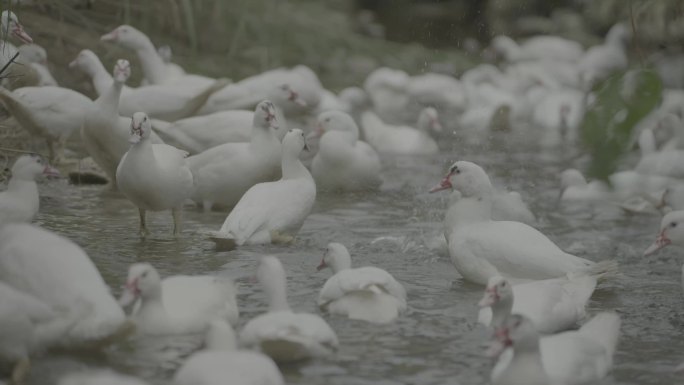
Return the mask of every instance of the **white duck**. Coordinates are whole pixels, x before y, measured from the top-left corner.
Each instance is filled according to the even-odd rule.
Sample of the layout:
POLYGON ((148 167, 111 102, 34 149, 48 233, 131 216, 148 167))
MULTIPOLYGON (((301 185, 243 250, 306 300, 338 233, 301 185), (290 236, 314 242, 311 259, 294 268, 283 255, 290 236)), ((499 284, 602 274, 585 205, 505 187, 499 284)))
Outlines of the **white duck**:
POLYGON ((316 197, 316 186, 310 173, 303 165, 299 159, 299 155, 306 146, 306 141, 303 132, 298 129, 293 129, 285 135, 282 145, 282 177, 279 181, 259 183, 250 188, 243 196, 225 220, 220 230, 212 234, 211 238, 220 245, 226 243, 230 245, 257 244, 276 242, 291 242, 294 238, 314 205, 316 197))
POLYGON ((21 61, 30 65, 36 72, 38 76, 38 86, 58 86, 58 83, 52 75, 48 67, 47 56, 46 50, 42 47, 36 44, 24 44, 19 47, 18 50, 20 54, 21 61))
POLYGON ((223 144, 245 142, 249 141, 254 118, 254 112, 247 110, 227 110, 205 115, 201 115, 170 122, 159 121, 153 119, 153 129, 165 142, 183 149, 194 155, 223 144))
POLYGON ((351 268, 351 258, 346 247, 339 243, 329 243, 322 260, 317 269, 319 271, 326 268, 330 268, 334 275, 328 279, 319 293, 318 304, 320 308, 334 314, 339 314, 352 319, 362 320, 375 323, 387 323, 397 318, 401 312, 406 309, 406 293, 402 285, 398 282, 386 271, 376 267, 369 266, 357 268, 351 268))
POLYGON ((190 356, 177 371, 173 381, 173 385, 224 385, 228 382, 232 385, 284 385, 284 380, 280 371, 272 359, 263 354, 250 351, 238 350, 235 333, 230 325, 221 320, 216 320, 211 322, 205 338, 205 349, 190 356))
POLYGON ((27 293, 17 290, 10 286, 0 282, 0 295, 3 299, 0 305, 0 358, 4 362, 8 362, 12 364, 11 380, 13 384, 21 384, 25 379, 30 366, 29 355, 34 347, 34 334, 37 328, 46 323, 53 322, 56 315, 47 304, 27 293))
POLYGON ((479 304, 481 308, 478 317, 478 322, 496 329, 502 326, 505 320, 512 314, 522 314, 531 319, 539 332, 545 334, 566 330, 574 326, 586 316, 585 308, 596 287, 597 277, 585 274, 578 275, 511 285, 505 278, 498 276, 490 278, 483 297, 479 304))
POLYGON ((438 116, 437 111, 431 107, 426 107, 420 113, 415 128, 406 126, 401 126, 391 125, 384 122, 372 111, 367 111, 361 114, 361 126, 363 129, 365 137, 368 143, 381 153, 388 153, 410 155, 423 155, 434 154, 439 151, 437 144, 429 135, 430 131, 441 132, 442 128, 438 116))
POLYGON ((610 200, 612 196, 609 186, 601 181, 593 181, 589 184, 581 172, 575 169, 567 169, 561 173, 561 188, 559 196, 560 202, 604 202, 610 200))
POLYGON ((182 217, 182 206, 185 200, 190 198, 194 188, 193 175, 186 161, 187 153, 167 144, 152 144, 150 137, 152 132, 150 119, 145 113, 137 112, 132 116, 130 128, 130 137, 131 147, 122 158, 117 168, 116 175, 117 185, 119 189, 132 203, 138 207, 140 216, 140 232, 143 237, 148 234, 145 217, 147 211, 161 211, 171 209, 174 223, 174 235, 179 235, 181 230, 182 217))
POLYGON ((464 279, 485 286, 492 276, 502 276, 510 280, 535 280, 560 277, 569 273, 593 270, 595 274, 600 273, 600 269, 596 267, 596 263, 564 252, 543 234, 522 222, 492 220, 492 187, 489 178, 482 168, 472 162, 458 161, 451 168, 436 190, 450 188, 458 190, 463 196, 450 207, 453 218, 445 232, 452 262, 464 279))
POLYGON ((548 35, 540 35, 529 38, 519 45, 514 40, 507 36, 503 35, 499 35, 494 38, 491 43, 494 50, 503 56, 506 61, 511 62, 541 60, 555 60, 571 62, 575 62, 579 60, 584 53, 584 48, 578 42, 556 36, 548 35))
POLYGON ((317 107, 321 100, 323 92, 323 88, 316 74, 308 67, 300 65, 291 69, 281 68, 270 70, 242 80, 226 87, 212 95, 198 114, 207 114, 219 111, 233 109, 250 109, 271 95, 274 86, 297 91, 289 95, 293 103, 281 104, 283 114, 289 118, 305 115, 317 107))
POLYGON ((80 128, 83 124, 85 112, 94 104, 91 99, 77 92, 67 88, 45 86, 47 87, 22 87, 11 92, 0 86, 0 101, 21 126, 33 135, 44 138, 48 145, 50 161, 56 164, 62 160, 66 142, 73 132, 80 128))
POLYGON ((412 76, 405 88, 411 102, 411 106, 435 106, 441 110, 452 111, 462 111, 465 107, 467 102, 464 88, 458 79, 448 75, 428 72, 420 75, 412 76))
POLYGON ((32 296, 49 306, 57 314, 53 320, 36 328, 35 337, 37 346, 46 347, 57 346, 67 348, 73 347, 100 346, 123 336, 130 331, 131 325, 127 323, 123 311, 111 294, 95 265, 80 247, 68 239, 38 227, 25 224, 8 224, 0 227, 0 281, 16 290, 32 296))
POLYGON ((0 224, 14 222, 31 222, 37 214, 39 209, 39 193, 36 180, 40 175, 51 176, 59 176, 59 172, 44 161, 39 155, 23 155, 17 159, 11 169, 11 177, 8 183, 6 191, 0 192, 0 224))
MULTIPOLYGON (((123 86, 118 109, 120 115, 130 117, 134 112, 143 111, 157 119, 168 121, 174 121, 195 115, 206 102, 210 95, 228 84, 226 80, 220 79, 201 89, 193 89, 178 85, 158 84, 136 88, 123 86)), ((76 58, 70 63, 70 67, 78 69, 90 77, 97 93, 101 96, 107 92, 112 82, 112 77, 106 70, 97 56, 91 50, 82 50, 76 58)))
POLYGON ((671 244, 682 247, 684 244, 684 210, 679 210, 675 211, 672 211, 664 215, 661 221, 660 230, 656 239, 644 252, 644 256, 652 255, 657 251, 671 244))
POLYGON ((281 156, 281 144, 275 132, 279 129, 275 106, 269 101, 265 100, 258 105, 253 115, 251 141, 247 143, 227 143, 210 149, 187 159, 194 177, 196 187, 192 200, 203 205, 205 209, 209 209, 215 204, 229 208, 233 208, 245 193, 255 184, 274 180, 279 176, 281 156))
MULTIPOLYGON (((171 123, 159 122, 153 122, 153 129, 167 142, 178 146, 194 154, 200 153, 209 149, 226 143, 249 142, 253 124, 254 115, 253 111, 241 110, 227 110, 180 120, 171 123)), ((284 115, 282 114, 280 106, 299 102, 298 94, 289 87, 282 86, 273 88, 269 95, 268 100, 272 101, 276 109, 276 116, 278 123, 277 136, 280 141, 287 131, 287 126, 284 115)))
POLYGON ((101 40, 111 42, 119 45, 136 53, 140 61, 143 73, 147 82, 154 85, 171 84, 182 86, 194 91, 211 86, 215 81, 214 79, 199 75, 180 74, 176 71, 169 71, 166 64, 148 37, 144 33, 129 25, 121 25, 105 35, 101 36, 101 40))
POLYGON ((162 280, 154 267, 148 263, 137 263, 130 266, 124 291, 119 301, 122 306, 128 306, 139 300, 139 304, 134 308, 131 317, 136 326, 136 331, 141 334, 152 335, 187 334, 204 332, 212 319, 222 319, 234 324, 238 321, 239 313, 236 297, 236 289, 232 281, 226 277, 206 276, 191 276, 181 275, 168 277, 162 280))
MULTIPOLYGON (((130 75, 130 65, 128 61, 122 59, 117 61, 113 70, 114 79, 109 82, 107 92, 105 92, 87 109, 81 133, 81 137, 87 151, 93 159, 105 172, 109 178, 112 187, 116 187, 116 171, 121 159, 130 147, 129 139, 130 135, 130 119, 119 115, 118 109, 121 90, 130 75)), ((151 139, 156 143, 163 143, 154 133, 151 139)), ((79 57, 84 54, 83 50, 79 57)))
POLYGON ((626 52, 627 45, 631 37, 631 32, 624 24, 616 24, 608 31, 603 44, 591 47, 584 54, 578 64, 583 85, 586 89, 590 89, 594 82, 605 78, 613 72, 627 68, 628 64, 628 58, 626 52))
POLYGON ((406 91, 410 81, 410 77, 406 72, 385 67, 380 67, 370 73, 365 80, 363 87, 371 100, 374 109, 384 120, 393 117, 400 119, 405 117, 407 108, 409 104, 409 96, 406 91))
POLYGON ((282 265, 278 258, 271 256, 266 256, 261 258, 257 273, 257 279, 262 286, 268 299, 269 311, 254 318, 247 323, 240 333, 239 338, 240 344, 248 348, 259 350, 279 363, 294 362, 329 354, 336 350, 338 343, 336 334, 324 320, 317 315, 309 313, 296 313, 291 310, 287 301, 286 284, 286 275, 282 265))
POLYGON ((669 150, 667 151, 660 151, 643 154, 641 159, 635 168, 635 171, 643 174, 663 176, 674 178, 684 179, 684 150, 669 150))
POLYGON ((604 312, 598 314, 577 331, 569 331, 541 338, 530 319, 521 315, 511 315, 497 334, 497 338, 504 347, 513 347, 502 354, 492 372, 492 385, 541 385, 558 384, 568 385, 593 384, 605 377, 613 365, 613 357, 619 336, 620 318, 616 313, 604 312))
POLYGON ((312 173, 320 190, 336 191, 356 191, 377 189, 381 183, 380 175, 381 165, 378 155, 372 147, 365 142, 359 140, 359 128, 349 115, 340 111, 328 111, 319 115, 316 129, 309 137, 314 138, 320 137, 319 150, 313 160, 312 167, 312 173))
POLYGON ((578 136, 578 128, 581 123, 584 116, 585 106, 584 108, 585 98, 583 93, 573 89, 567 88, 561 90, 547 91, 539 101, 535 103, 532 115, 532 122, 543 130, 541 141, 543 145, 557 145, 574 141, 578 136))

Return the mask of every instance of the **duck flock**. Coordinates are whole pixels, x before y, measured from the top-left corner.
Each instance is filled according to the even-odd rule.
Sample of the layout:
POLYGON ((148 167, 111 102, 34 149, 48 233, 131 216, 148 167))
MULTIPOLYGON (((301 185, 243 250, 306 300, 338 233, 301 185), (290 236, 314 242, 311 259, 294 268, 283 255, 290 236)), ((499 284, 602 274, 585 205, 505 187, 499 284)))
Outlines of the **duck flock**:
MULTIPOLYGON (((18 51, 19 55, 9 69, 28 62, 40 81, 34 86, 0 90, 1 105, 35 140, 45 140, 50 155, 24 154, 16 157, 6 189, 0 195, 0 359, 8 364, 7 383, 23 384, 29 376, 30 358, 51 351, 98 351, 137 337, 150 339, 192 335, 200 340, 173 369, 173 385, 283 384, 282 365, 334 357, 346 342, 328 323, 332 317, 352 320, 354 327, 391 324, 411 310, 412 293, 388 271, 376 266, 353 267, 348 247, 331 239, 317 268, 333 273, 317 293, 306 293, 317 304, 321 314, 299 312, 287 303, 287 259, 268 254, 254 258, 252 271, 268 301, 267 311, 249 320, 241 319, 236 283, 222 275, 176 275, 163 278, 150 262, 131 264, 118 301, 85 250, 67 237, 69 230, 44 228, 31 223, 39 212, 38 178, 45 175, 52 184, 73 157, 66 144, 78 142, 109 182, 103 189, 117 191, 139 210, 137 233, 142 240, 162 231, 147 224, 147 212, 170 211, 174 237, 183 237, 183 211, 195 205, 198 212, 223 211, 227 216, 220 228, 206 228, 202 235, 219 250, 271 244, 310 246, 298 233, 321 195, 362 197, 383 190, 383 163, 393 154, 408 162, 438 154, 448 133, 444 127, 456 127, 464 144, 482 143, 513 132, 547 147, 575 143, 585 111, 593 105, 592 85, 629 66, 626 48, 632 33, 623 24, 612 27, 601 44, 589 48, 557 36, 535 36, 520 44, 505 36, 495 37, 490 47, 504 59, 499 65, 481 64, 456 77, 434 73, 411 76, 400 70, 379 67, 360 85, 335 93, 324 89, 316 74, 305 65, 275 69, 235 82, 188 73, 171 61, 168 46, 158 50, 143 32, 125 24, 102 36, 101 40, 134 51, 139 59, 135 65, 124 59, 104 65, 93 51, 84 48, 69 66, 89 77, 98 96, 94 101, 76 91, 59 86, 46 67, 46 51, 33 43, 13 13, 6 11, 1 16, 2 32, 27 44, 17 48, 5 41, 4 65, 18 51), (126 85, 133 69, 143 72, 144 80, 138 87, 126 85)), ((459 159, 448 166, 430 192, 450 192, 442 233, 430 251, 436 256, 447 255, 461 280, 481 287, 484 293, 472 318, 489 329, 480 360, 493 363, 490 382, 497 385, 594 384, 612 371, 622 318, 611 308, 590 315, 586 308, 596 289, 622 278, 617 255, 580 257, 564 251, 538 229, 539 222, 520 193, 494 187, 485 166, 459 159)), ((641 158, 635 167, 610 175, 610 183, 588 181, 574 168, 562 173, 559 203, 589 210, 600 204, 631 212, 666 213, 652 245, 643 247, 649 255, 671 244, 684 245, 684 174, 684 90, 667 89, 660 105, 637 128, 641 158)), ((145 384, 143 380, 108 371, 75 372, 60 379, 60 384, 145 384)))

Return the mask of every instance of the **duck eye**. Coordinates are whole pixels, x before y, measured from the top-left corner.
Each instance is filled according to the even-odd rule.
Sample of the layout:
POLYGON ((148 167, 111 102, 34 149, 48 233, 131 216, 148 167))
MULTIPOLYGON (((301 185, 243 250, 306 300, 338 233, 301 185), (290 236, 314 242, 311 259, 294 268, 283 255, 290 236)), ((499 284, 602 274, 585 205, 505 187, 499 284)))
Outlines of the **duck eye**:
POLYGON ((670 227, 675 228, 677 226, 677 222, 672 222, 670 225, 670 227))
POLYGON ((144 272, 143 272, 141 276, 144 278, 147 276, 148 272, 146 271, 144 272))

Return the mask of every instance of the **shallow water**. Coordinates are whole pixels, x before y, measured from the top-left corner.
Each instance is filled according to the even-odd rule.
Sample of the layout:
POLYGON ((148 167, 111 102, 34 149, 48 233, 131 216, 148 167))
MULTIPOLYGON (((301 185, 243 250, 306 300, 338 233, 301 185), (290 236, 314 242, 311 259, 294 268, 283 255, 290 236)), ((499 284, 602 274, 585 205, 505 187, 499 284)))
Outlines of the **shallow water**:
MULTIPOLYGON (((575 152, 557 148, 541 150, 525 138, 506 133, 486 147, 468 145, 454 137, 441 141, 442 153, 431 157, 384 157, 383 188, 379 193, 349 196, 319 196, 313 213, 307 220, 294 245, 247 247, 228 252, 214 252, 213 244, 202 236, 202 230, 219 228, 226 214, 200 212, 191 207, 186 208, 184 231, 179 240, 171 237, 171 213, 155 213, 148 215, 152 236, 143 242, 137 235, 138 211, 120 195, 95 187, 68 186, 65 181, 42 184, 42 207, 37 222, 74 240, 87 251, 116 295, 125 281, 128 265, 141 260, 154 264, 162 275, 223 273, 238 280, 242 324, 267 308, 259 286, 248 283, 260 255, 269 254, 280 256, 288 273, 289 297, 293 310, 318 312, 315 302, 320 288, 331 273, 315 271, 327 242, 338 241, 348 246, 356 265, 377 265, 391 272, 407 288, 409 311, 392 324, 379 326, 325 315, 338 335, 341 347, 335 356, 300 365, 282 367, 288 384, 487 384, 492 363, 483 354, 486 331, 476 325, 477 307, 483 289, 463 282, 447 257, 427 247, 439 232, 448 194, 427 194, 427 190, 440 180, 449 163, 461 158, 481 163, 497 186, 519 191, 539 218, 539 228, 564 248, 593 260, 617 258, 626 277, 595 292, 589 311, 616 309, 623 317, 623 328, 613 372, 602 384, 670 384, 677 381, 670 371, 684 359, 684 340, 679 337, 684 324, 680 278, 681 250, 670 248, 649 259, 640 255, 653 239, 659 224, 658 216, 629 216, 616 210, 565 212, 554 206, 558 190, 558 171, 576 165, 567 160, 575 152)), ((99 356, 50 353, 34 360, 29 385, 50 385, 62 374, 82 367, 108 367, 145 378, 155 384, 167 384, 179 359, 176 350, 188 349, 183 343, 162 344, 163 358, 153 358, 131 343, 111 348, 99 356)))

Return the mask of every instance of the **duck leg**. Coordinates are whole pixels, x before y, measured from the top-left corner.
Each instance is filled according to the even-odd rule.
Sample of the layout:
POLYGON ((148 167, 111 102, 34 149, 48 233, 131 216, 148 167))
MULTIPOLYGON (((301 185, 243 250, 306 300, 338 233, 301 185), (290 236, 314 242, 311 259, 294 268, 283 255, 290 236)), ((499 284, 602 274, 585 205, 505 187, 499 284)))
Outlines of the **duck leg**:
POLYGON ((14 366, 11 376, 11 385, 19 385, 24 384, 30 368, 30 362, 28 357, 24 357, 17 362, 14 366))
POLYGON ((140 236, 143 238, 150 234, 146 226, 146 211, 143 209, 139 209, 140 221, 140 236))
POLYGON ((172 213, 174 224, 174 228, 173 232, 174 236, 179 236, 181 231, 182 223, 182 207, 178 207, 173 209, 172 208, 172 213))

